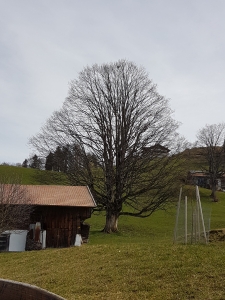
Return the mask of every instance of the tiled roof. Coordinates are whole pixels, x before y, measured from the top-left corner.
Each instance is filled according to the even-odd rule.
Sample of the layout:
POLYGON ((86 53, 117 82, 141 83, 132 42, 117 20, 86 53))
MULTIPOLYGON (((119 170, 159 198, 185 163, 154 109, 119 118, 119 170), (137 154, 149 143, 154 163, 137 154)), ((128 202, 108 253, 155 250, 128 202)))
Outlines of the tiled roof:
POLYGON ((27 191, 32 204, 39 205, 67 206, 91 207, 95 207, 96 204, 92 195, 88 187, 84 186, 69 186, 47 185, 27 185, 23 187, 25 187, 27 191))

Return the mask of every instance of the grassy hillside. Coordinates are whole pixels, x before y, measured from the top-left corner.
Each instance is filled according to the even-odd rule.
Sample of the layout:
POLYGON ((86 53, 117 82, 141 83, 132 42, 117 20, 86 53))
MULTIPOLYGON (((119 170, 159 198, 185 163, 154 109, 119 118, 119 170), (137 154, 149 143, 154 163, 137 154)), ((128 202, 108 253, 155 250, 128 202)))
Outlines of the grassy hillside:
POLYGON ((183 153, 184 156, 187 160, 187 171, 192 170, 201 170, 206 168, 207 167, 207 163, 206 159, 204 155, 204 148, 198 147, 197 147, 190 149, 186 149, 183 153))
MULTIPOLYGON (((175 207, 167 211, 158 211, 149 218, 143 219, 128 217, 121 217, 119 221, 120 233, 111 235, 100 233, 104 223, 104 215, 93 215, 89 221, 91 225, 90 240, 88 244, 84 244, 80 247, 74 247, 63 249, 49 249, 45 250, 19 253, 0 253, 0 277, 26 282, 39 286, 62 296, 69 300, 86 299, 166 299, 199 299, 216 300, 225 299, 224 279, 225 273, 225 241, 211 243, 207 245, 194 245, 172 244, 176 211, 175 207)), ((201 189, 202 206, 211 209, 211 228, 225 227, 225 193, 218 194, 219 202, 215 203, 211 202, 209 190, 201 189)), ((194 190, 190 188, 183 193, 189 198, 194 197, 194 190)))
POLYGON ((33 185, 45 184, 48 185, 53 184, 60 185, 64 185, 68 184, 68 181, 66 175, 58 172, 42 171, 30 168, 25 168, 13 166, 4 165, 0 165, 0 178, 5 178, 3 177, 11 178, 15 178, 15 177, 20 179, 22 184, 33 185))

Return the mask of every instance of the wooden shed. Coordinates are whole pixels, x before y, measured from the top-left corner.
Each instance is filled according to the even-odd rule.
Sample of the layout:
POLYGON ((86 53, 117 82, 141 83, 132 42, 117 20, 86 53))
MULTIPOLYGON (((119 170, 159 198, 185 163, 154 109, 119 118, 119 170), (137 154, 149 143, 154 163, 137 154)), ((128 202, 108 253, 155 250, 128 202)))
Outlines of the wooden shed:
POLYGON ((90 228, 82 222, 91 217, 92 210, 96 205, 95 201, 88 187, 86 186, 77 186, 37 185, 27 185, 26 188, 30 199, 35 208, 31 215, 30 222, 31 222, 30 229, 33 230, 33 236, 30 237, 37 240, 40 238, 38 232, 45 232, 45 239, 46 247, 67 247, 74 245, 76 236, 78 233, 86 239, 90 228))

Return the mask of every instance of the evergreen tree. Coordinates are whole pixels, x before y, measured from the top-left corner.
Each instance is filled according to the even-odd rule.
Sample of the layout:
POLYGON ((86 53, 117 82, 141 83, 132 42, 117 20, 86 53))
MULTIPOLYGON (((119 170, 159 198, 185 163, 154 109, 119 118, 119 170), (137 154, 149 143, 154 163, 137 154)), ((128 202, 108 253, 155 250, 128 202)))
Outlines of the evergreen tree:
POLYGON ((63 164, 63 154, 61 148, 58 146, 55 151, 54 153, 54 157, 53 170, 58 172, 62 171, 63 167, 62 168, 63 164))
POLYGON ((42 163, 40 158, 35 154, 30 160, 30 166, 29 164, 30 168, 38 169, 42 169, 41 168, 42 163))
POLYGON ((54 155, 50 150, 50 152, 46 158, 45 166, 45 170, 49 170, 52 171, 54 167, 54 155))
POLYGON ((22 164, 22 167, 27 168, 28 166, 28 161, 29 160, 25 159, 22 164))

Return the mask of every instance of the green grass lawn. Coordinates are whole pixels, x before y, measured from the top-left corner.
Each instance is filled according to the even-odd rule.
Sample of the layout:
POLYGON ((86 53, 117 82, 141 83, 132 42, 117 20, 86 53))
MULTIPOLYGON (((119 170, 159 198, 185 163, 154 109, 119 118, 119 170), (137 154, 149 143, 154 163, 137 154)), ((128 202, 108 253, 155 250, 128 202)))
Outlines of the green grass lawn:
POLYGON ((0 178, 6 178, 11 180, 12 181, 16 179, 22 184, 27 185, 52 185, 69 185, 69 184, 67 176, 63 173, 59 172, 48 171, 42 170, 38 170, 31 168, 27 168, 12 166, 4 165, 0 165, 0 178))
POLYGON ((36 170, 29 168, 25 168, 12 166, 4 165, 0 165, 0 178, 10 178, 15 179, 13 178, 19 179, 22 183, 23 184, 35 184, 34 175, 35 174, 34 171, 36 170))
MULTIPOLYGON (((225 242, 216 242, 205 245, 193 245, 173 244, 173 234, 176 212, 175 207, 167 211, 160 211, 145 219, 130 217, 121 217, 119 221, 119 233, 110 235, 99 232, 104 227, 104 215, 93 215, 89 221, 91 228, 89 243, 81 246, 62 249, 48 249, 40 251, 17 253, 0 253, 0 277, 30 283, 60 295, 69 300, 76 299, 191 299, 225 299, 224 279, 225 275, 225 242)), ((225 227, 225 193, 219 193, 218 197, 220 201, 216 203, 211 202, 209 190, 201 190, 201 198, 203 207, 210 208, 211 212, 211 228, 220 228, 225 227)), ((188 197, 195 197, 192 189, 187 191, 188 197)))

